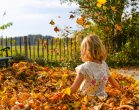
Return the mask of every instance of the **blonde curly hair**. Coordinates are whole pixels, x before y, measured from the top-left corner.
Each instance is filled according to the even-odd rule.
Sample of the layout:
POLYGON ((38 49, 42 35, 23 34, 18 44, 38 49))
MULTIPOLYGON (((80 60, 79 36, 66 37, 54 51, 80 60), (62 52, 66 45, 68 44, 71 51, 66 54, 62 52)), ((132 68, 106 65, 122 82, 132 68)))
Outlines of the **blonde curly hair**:
POLYGON ((81 57, 82 61, 85 61, 83 62, 88 61, 97 60, 101 61, 106 59, 107 56, 106 49, 102 42, 97 35, 92 35, 85 37, 82 42, 81 45, 81 57))

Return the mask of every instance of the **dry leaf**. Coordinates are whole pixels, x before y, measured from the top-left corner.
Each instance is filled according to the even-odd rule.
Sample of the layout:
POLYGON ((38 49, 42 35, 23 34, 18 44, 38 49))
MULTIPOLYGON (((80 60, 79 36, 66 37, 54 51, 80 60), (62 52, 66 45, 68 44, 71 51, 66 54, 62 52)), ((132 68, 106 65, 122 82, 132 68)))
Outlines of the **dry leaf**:
POLYGON ((60 31, 58 27, 56 26, 54 29, 55 32, 59 32, 60 31))
POLYGON ((52 19, 49 24, 54 25, 55 25, 55 23, 52 19))
POLYGON ((69 18, 71 19, 75 18, 75 16, 71 14, 69 18))

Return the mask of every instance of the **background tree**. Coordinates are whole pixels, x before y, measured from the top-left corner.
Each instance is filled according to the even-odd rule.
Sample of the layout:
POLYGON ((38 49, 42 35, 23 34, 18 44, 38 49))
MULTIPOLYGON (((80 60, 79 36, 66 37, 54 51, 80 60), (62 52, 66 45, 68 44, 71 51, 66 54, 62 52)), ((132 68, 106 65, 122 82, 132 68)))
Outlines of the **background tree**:
POLYGON ((139 35, 137 30, 139 29, 138 22, 139 16, 139 12, 138 14, 137 9, 139 9, 138 5, 138 0, 92 0, 61 0, 61 3, 72 3, 74 2, 79 5, 79 9, 77 10, 75 10, 74 14, 79 15, 81 15, 81 18, 78 18, 76 22, 84 27, 79 33, 78 31, 78 34, 85 36, 83 35, 88 34, 94 32, 101 36, 109 51, 109 53, 113 53, 122 52, 127 55, 128 59, 129 60, 134 57, 135 58, 139 58, 139 35), (89 20, 93 21, 95 25, 91 26, 88 28, 85 27, 89 22, 88 23, 89 20), (130 11, 127 11, 131 9, 131 13, 130 11), (78 22, 79 21, 81 21, 82 19, 82 22, 78 22))

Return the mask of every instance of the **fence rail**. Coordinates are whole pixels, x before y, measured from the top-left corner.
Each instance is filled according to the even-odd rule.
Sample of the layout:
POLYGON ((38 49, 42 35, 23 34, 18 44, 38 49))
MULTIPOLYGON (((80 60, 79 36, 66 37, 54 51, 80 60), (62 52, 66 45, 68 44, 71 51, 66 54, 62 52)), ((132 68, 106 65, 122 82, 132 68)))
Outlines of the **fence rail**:
MULTIPOLYGON (((75 38, 77 37, 71 38, 45 38, 41 37, 36 39, 34 37, 33 39, 29 37, 25 36, 23 37, 7 38, 0 38, 0 49, 8 46, 10 49, 8 52, 9 56, 25 55, 26 56, 29 58, 34 59, 39 58, 43 58, 47 60, 45 61, 66 61, 75 60, 80 58, 80 45, 83 38, 75 38)), ((104 42, 105 45, 107 50, 109 53, 113 51, 114 49, 109 43, 108 41, 104 42)), ((4 57, 5 55, 5 54, 1 52, 0 55, 0 56, 4 57)))
MULTIPOLYGON (((8 54, 10 56, 24 55, 27 56, 27 57, 32 59, 41 58, 41 57, 46 59, 48 61, 68 61, 76 58, 79 53, 81 40, 80 41, 80 42, 77 42, 76 37, 74 38, 49 38, 45 39, 41 37, 36 40, 37 39, 32 39, 26 36, 23 37, 7 38, 0 38, 0 48, 10 47, 10 51, 9 49, 8 54)), ((3 57, 5 56, 5 53, 0 52, 1 55, 0 56, 3 57)))

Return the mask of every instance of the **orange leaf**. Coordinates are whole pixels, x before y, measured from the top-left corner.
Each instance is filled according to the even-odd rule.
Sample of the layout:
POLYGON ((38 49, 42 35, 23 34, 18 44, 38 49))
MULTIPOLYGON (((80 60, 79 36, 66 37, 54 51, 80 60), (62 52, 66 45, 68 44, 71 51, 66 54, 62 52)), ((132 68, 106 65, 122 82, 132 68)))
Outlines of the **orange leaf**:
POLYGON ((49 98, 49 100, 53 101, 57 101, 62 99, 63 93, 58 93, 54 95, 49 98))
POLYGON ((20 108, 21 109, 22 109, 26 106, 22 103, 17 103, 17 104, 20 108))
POLYGON ((85 23, 85 17, 81 16, 83 17, 77 18, 76 23, 83 26, 85 23))
POLYGON ((28 93, 21 93, 21 91, 18 95, 18 99, 17 97, 18 102, 22 103, 30 97, 30 94, 28 93))
POLYGON ((82 104, 82 110, 88 110, 85 104, 82 104))
POLYGON ((122 27, 118 24, 115 25, 116 30, 121 31, 122 29, 122 27))
POLYGON ((49 67, 44 67, 45 72, 46 71, 49 71, 49 67))
POLYGON ((56 32, 60 31, 58 27, 56 26, 54 29, 55 33, 56 32))

